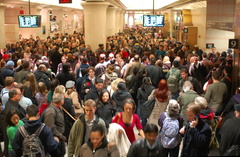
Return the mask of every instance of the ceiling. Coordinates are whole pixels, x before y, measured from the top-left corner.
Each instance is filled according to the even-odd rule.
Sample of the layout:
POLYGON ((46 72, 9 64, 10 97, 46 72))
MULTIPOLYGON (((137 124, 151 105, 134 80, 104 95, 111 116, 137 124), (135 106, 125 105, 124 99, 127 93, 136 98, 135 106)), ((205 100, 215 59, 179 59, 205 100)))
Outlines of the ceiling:
MULTIPOLYGON (((176 8, 181 9, 187 7, 189 8, 199 6, 203 6, 206 4, 202 3, 197 4, 199 5, 192 4, 190 3, 205 1, 203 0, 104 0, 110 3, 110 6, 115 6, 124 10, 136 12, 137 11, 150 11, 154 9, 157 10, 163 10, 171 8, 176 8), (154 3, 154 8, 153 6, 154 3)), ((61 9, 68 10, 81 10, 83 9, 81 5, 81 3, 85 1, 86 0, 72 0, 72 4, 59 4, 59 0, 30 0, 30 4, 31 8, 37 8, 41 9, 45 8, 49 8, 53 10, 57 10, 61 9)), ((19 7, 27 7, 29 4, 29 0, 0 0, 0 6, 4 6, 12 8, 19 7)), ((96 1, 100 1, 102 0, 98 0, 96 1)))

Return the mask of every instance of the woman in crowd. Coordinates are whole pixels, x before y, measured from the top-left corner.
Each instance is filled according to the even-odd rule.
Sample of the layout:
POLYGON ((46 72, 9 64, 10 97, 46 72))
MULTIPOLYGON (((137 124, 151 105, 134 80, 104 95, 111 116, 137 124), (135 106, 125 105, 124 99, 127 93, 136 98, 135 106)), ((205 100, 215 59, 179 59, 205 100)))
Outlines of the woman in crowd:
POLYGON ((56 75, 59 73, 61 73, 63 69, 63 64, 66 63, 67 59, 66 60, 66 56, 62 56, 61 60, 62 62, 63 63, 59 63, 57 68, 57 72, 56 75))
MULTIPOLYGON (((182 115, 181 117, 179 113, 180 111, 180 106, 176 100, 172 99, 170 99, 166 111, 161 114, 159 119, 158 122, 159 125, 161 129, 160 131, 162 130, 164 123, 167 123, 164 120, 168 117, 169 117, 174 120, 176 120, 178 121, 178 125, 179 129, 177 132, 178 133, 177 135, 178 141, 175 142, 173 148, 165 148, 163 144, 164 152, 164 157, 168 157, 170 154, 170 157, 178 157, 179 151, 180 141, 181 143, 179 136, 180 138, 178 131, 179 133, 180 128, 184 127, 183 126, 183 122, 184 122, 182 115)), ((165 135, 161 135, 163 136, 165 135)), ((160 137, 162 138, 164 137, 160 137)))
POLYGON ((48 103, 51 103, 52 101, 53 94, 55 89, 59 84, 59 80, 57 79, 53 79, 50 83, 50 91, 48 93, 48 103))
POLYGON ((47 103, 47 95, 48 91, 44 83, 43 82, 39 82, 38 85, 38 91, 35 96, 37 104, 35 104, 39 106, 43 103, 47 103))
POLYGON ((137 111, 138 115, 140 115, 142 122, 143 127, 145 127, 145 126, 147 122, 147 118, 149 118, 145 116, 144 111, 143 105, 148 99, 148 97, 152 92, 155 88, 152 86, 150 77, 144 77, 142 81, 142 85, 138 90, 137 94, 138 106, 137 111))
POLYGON ((106 72, 100 77, 103 79, 104 83, 104 87, 106 88, 110 85, 112 81, 116 80, 118 77, 117 73, 113 71, 115 70, 113 69, 115 69, 113 65, 108 65, 107 69, 106 67, 106 72))
POLYGON ((70 98, 71 99, 74 106, 75 113, 77 117, 82 113, 83 113, 83 110, 81 106, 80 101, 78 97, 78 94, 75 89, 75 82, 70 80, 71 81, 67 81, 65 86, 67 90, 65 94, 66 99, 67 98, 70 98))
POLYGON ((94 124, 90 132, 90 137, 88 142, 86 143, 81 147, 79 156, 82 157, 120 157, 119 151, 114 143, 108 143, 105 136, 103 127, 99 124, 94 124))
POLYGON ((122 107, 123 103, 125 99, 130 98, 132 99, 132 97, 130 93, 128 91, 126 87, 126 86, 125 82, 119 82, 117 87, 118 87, 117 91, 113 93, 112 98, 116 103, 118 113, 119 112, 121 112, 123 108, 122 107))
POLYGON ((118 87, 117 87, 119 82, 123 82, 125 81, 121 78, 118 78, 112 82, 111 81, 111 85, 107 87, 107 90, 109 91, 111 98, 113 94, 113 93, 117 91, 118 87))
POLYGON ((148 98, 148 100, 155 98, 155 104, 151 114, 150 115, 148 121, 148 123, 152 123, 158 125, 158 119, 161 113, 165 111, 166 111, 167 106, 168 102, 169 101, 171 97, 171 93, 168 89, 167 81, 163 79, 159 81, 158 88, 152 91, 151 95, 148 98))
POLYGON ((38 92, 38 88, 36 78, 34 74, 30 72, 30 73, 27 74, 26 77, 25 81, 23 83, 24 89, 24 93, 22 94, 26 97, 30 98, 32 100, 33 104, 37 104, 35 97, 36 93, 38 92))
POLYGON ((134 132, 134 125, 137 128, 141 137, 145 137, 142 129, 142 125, 141 125, 139 117, 138 118, 137 114, 134 114, 136 109, 136 106, 134 101, 132 100, 134 99, 126 99, 123 104, 123 112, 118 113, 113 119, 112 121, 113 123, 117 123, 123 127, 127 135, 130 142, 133 143, 136 139, 134 132))
POLYGON ((9 157, 16 157, 16 155, 12 147, 12 142, 19 127, 19 126, 24 125, 23 121, 20 120, 20 117, 18 111, 14 109, 12 109, 7 113, 6 118, 6 124, 8 125, 7 129, 8 143, 8 153, 9 157))
POLYGON ((102 89, 99 95, 99 97, 96 102, 97 107, 96 114, 99 117, 103 119, 105 123, 107 128, 108 128, 110 123, 111 123, 112 117, 116 115, 115 114, 117 110, 116 104, 115 103, 111 98, 109 93, 106 89, 102 89))
POLYGON ((84 76, 81 87, 81 91, 80 96, 83 101, 84 97, 89 91, 91 89, 94 87, 96 77, 95 76, 95 68, 91 66, 90 66, 87 71, 87 75, 84 76))
POLYGON ((190 103, 187 107, 186 109, 186 113, 188 121, 187 120, 187 125, 180 129, 180 133, 184 135, 183 141, 182 156, 182 157, 189 156, 193 156, 191 157, 198 156, 208 156, 209 149, 209 145, 211 140, 211 130, 208 124, 202 120, 199 116, 201 108, 200 107, 200 106, 194 103, 190 103))
POLYGON ((58 73, 56 76, 56 77, 59 81, 60 85, 65 85, 67 81, 71 80, 74 81, 75 81, 75 77, 73 73, 70 72, 70 63, 65 63, 62 65, 63 69, 62 67, 62 72, 58 73))

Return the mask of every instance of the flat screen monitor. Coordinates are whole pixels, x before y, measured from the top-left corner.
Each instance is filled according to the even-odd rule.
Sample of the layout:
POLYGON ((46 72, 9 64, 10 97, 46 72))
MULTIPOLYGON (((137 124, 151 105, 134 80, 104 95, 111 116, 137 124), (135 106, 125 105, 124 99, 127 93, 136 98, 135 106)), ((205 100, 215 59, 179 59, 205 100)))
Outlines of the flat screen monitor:
POLYGON ((41 27, 41 15, 20 15, 18 16, 19 26, 21 28, 32 28, 41 27))
POLYGON ((164 15, 143 15, 143 26, 146 27, 164 27, 164 15))

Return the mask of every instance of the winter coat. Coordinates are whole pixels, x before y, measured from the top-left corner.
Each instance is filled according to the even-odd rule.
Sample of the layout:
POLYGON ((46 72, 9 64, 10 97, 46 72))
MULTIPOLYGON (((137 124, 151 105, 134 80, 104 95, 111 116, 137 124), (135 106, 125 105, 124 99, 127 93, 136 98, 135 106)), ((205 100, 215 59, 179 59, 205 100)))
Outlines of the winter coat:
POLYGON ((118 112, 122 112, 123 110, 122 108, 124 100, 128 98, 131 98, 132 100, 132 97, 130 93, 126 91, 117 90, 117 91, 113 93, 112 98, 116 103, 117 109, 118 112))

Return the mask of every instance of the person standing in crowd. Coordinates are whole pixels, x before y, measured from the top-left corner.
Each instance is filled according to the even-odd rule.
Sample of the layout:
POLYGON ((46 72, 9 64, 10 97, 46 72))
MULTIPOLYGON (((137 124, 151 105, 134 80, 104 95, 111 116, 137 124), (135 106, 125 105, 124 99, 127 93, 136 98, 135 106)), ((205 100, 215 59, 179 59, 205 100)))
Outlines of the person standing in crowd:
POLYGON ((148 99, 148 97, 152 92, 155 88, 152 86, 150 77, 144 77, 142 81, 142 85, 138 90, 137 96, 138 104, 137 112, 140 117, 142 121, 142 125, 144 128, 147 122, 147 118, 148 118, 145 114, 143 105, 148 99))
POLYGON ((75 77, 73 73, 71 72, 70 71, 70 63, 63 63, 62 68, 63 66, 62 71, 63 72, 58 73, 56 76, 56 77, 59 81, 60 85, 65 85, 67 81, 71 80, 74 81, 75 81, 75 77))
POLYGON ((221 128, 220 132, 221 136, 221 140, 220 147, 219 151, 221 156, 223 156, 227 149, 228 149, 233 145, 240 145, 240 104, 236 104, 237 105, 234 105, 235 112, 234 110, 235 117, 233 117, 225 121, 221 128))
POLYGON ((64 156, 66 152, 65 145, 66 137, 63 135, 65 127, 63 111, 62 111, 61 107, 64 103, 64 95, 59 93, 54 93, 53 97, 52 102, 48 108, 46 110, 43 116, 44 116, 44 122, 51 130, 54 136, 58 137, 59 141, 59 148, 61 152, 60 152, 59 156, 62 157, 64 156))
POLYGON ((103 87, 103 83, 104 83, 102 79, 98 77, 96 77, 95 83, 93 88, 91 89, 90 90, 85 96, 84 101, 85 101, 89 99, 96 100, 99 96, 100 92, 103 87))
MULTIPOLYGON (((179 153, 180 141, 179 131, 183 126, 183 124, 184 120, 182 116, 181 117, 179 113, 180 111, 180 106, 176 100, 172 99, 170 99, 166 111, 166 112, 161 113, 161 114, 158 120, 158 125, 159 125, 161 129, 160 132, 161 137, 162 139, 166 138, 163 136, 165 136, 163 133, 161 136, 161 131, 165 128, 162 127, 167 124, 164 124, 170 122, 170 121, 166 121, 164 120, 168 117, 170 117, 171 121, 174 120, 177 120, 178 122, 178 129, 176 133, 176 136, 172 138, 171 139, 175 140, 174 145, 171 149, 170 146, 168 148, 164 148, 164 146, 163 145, 164 152, 163 150, 164 155, 162 156, 167 157, 170 155, 170 157, 178 157, 179 153), (174 138, 176 139, 173 139, 174 138)), ((173 133, 174 135, 174 132, 170 132, 173 133)), ((168 131, 170 130, 165 130, 168 131)), ((172 129, 171 127, 170 129, 172 129)))
POLYGON ((154 157, 159 157, 164 155, 163 152, 163 148, 161 143, 156 139, 158 134, 158 127, 154 124, 147 124, 144 129, 144 132, 145 138, 140 139, 136 141, 133 143, 132 144, 127 155, 127 157, 145 157, 149 156, 154 157))
POLYGON ((212 78, 213 82, 212 84, 208 86, 208 88, 204 97, 208 102, 209 107, 212 107, 215 112, 215 115, 220 115, 224 109, 224 104, 221 104, 224 102, 227 95, 227 87, 224 83, 220 82, 220 75, 221 75, 219 71, 213 71, 212 74, 212 78))
POLYGON ((15 73, 13 69, 14 67, 14 62, 10 60, 7 62, 7 63, 5 68, 3 70, 2 68, 1 75, 1 79, 4 87, 5 83, 4 85, 5 81, 4 83, 6 77, 11 77, 9 76, 14 77, 14 73, 15 73))
POLYGON ((17 110, 13 109, 12 109, 7 113, 6 118, 7 129, 8 143, 8 156, 11 157, 15 157, 17 156, 13 149, 12 144, 14 138, 17 131, 19 127, 19 126, 24 125, 23 121, 20 120, 19 114, 17 110))
POLYGON ((96 104, 94 100, 88 99, 90 100, 85 101, 84 103, 85 109, 84 107, 85 113, 85 114, 80 115, 80 117, 76 120, 71 129, 68 141, 68 157, 73 157, 73 155, 78 156, 79 156, 80 152, 80 149, 83 144, 88 142, 89 140, 90 135, 90 131, 92 128, 94 124, 100 124, 103 128, 104 131, 102 131, 106 134, 107 131, 105 123, 101 118, 99 118, 95 115, 96 109, 96 104))
MULTIPOLYGON (((44 125, 43 129, 39 135, 39 139, 41 140, 42 144, 44 147, 45 152, 48 153, 53 156, 58 156, 58 144, 59 140, 56 136, 55 138, 49 127, 45 126, 44 125)), ((34 133, 35 133, 36 130, 41 127, 42 123, 40 119, 39 118, 38 112, 38 108, 36 105, 32 105, 26 108, 26 116, 28 119, 28 121, 26 121, 23 127, 25 128, 30 135, 34 133)), ((22 135, 19 130, 18 130, 12 143, 12 146, 18 157, 22 156, 22 152, 23 142, 24 139, 22 135)))
POLYGON ((111 99, 110 94, 106 89, 102 89, 97 100, 96 101, 97 108, 96 113, 97 116, 103 119, 105 123, 107 128, 109 128, 109 123, 110 125, 113 115, 114 117, 117 111, 117 108, 115 102, 111 99))
POLYGON ((159 81, 162 79, 166 79, 162 68, 158 66, 155 65, 156 61, 156 59, 157 58, 154 57, 150 58, 150 65, 147 66, 143 69, 146 69, 147 73, 147 76, 151 78, 152 84, 156 89, 158 86, 159 81))
POLYGON ((163 79, 159 81, 158 88, 152 91, 151 95, 148 98, 148 100, 155 98, 155 104, 153 109, 149 117, 148 122, 148 123, 152 123, 157 125, 158 123, 158 119, 161 113, 165 111, 166 111, 168 102, 171 98, 171 92, 168 90, 167 81, 163 79))
POLYGON ((4 83, 5 81, 5 88, 2 89, 0 95, 2 106, 2 110, 6 109, 5 108, 5 106, 9 98, 9 94, 10 88, 11 90, 14 86, 15 88, 16 83, 14 82, 14 78, 12 77, 6 77, 4 83))
POLYGON ((121 112, 123 108, 122 107, 124 100, 128 98, 132 99, 132 96, 131 95, 127 90, 125 82, 119 82, 117 86, 118 89, 113 93, 112 98, 116 103, 118 113, 119 112, 121 112))
POLYGON ((130 142, 133 143, 136 139, 134 132, 134 130, 133 130, 135 125, 138 130, 141 137, 145 137, 142 129, 142 125, 141 125, 139 117, 138 118, 137 114, 134 114, 136 109, 136 106, 134 101, 132 100, 134 99, 125 99, 125 100, 123 104, 123 112, 118 113, 112 120, 112 123, 116 123, 122 126, 124 129, 127 135, 130 142))
POLYGON ((180 129, 180 133, 184 135, 183 142, 182 154, 181 155, 182 157, 189 156, 195 157, 196 156, 208 156, 209 150, 209 146, 211 139, 211 129, 207 123, 205 122, 199 117, 200 111, 201 110, 200 106, 194 103, 190 103, 187 107, 186 110, 187 117, 188 121, 187 120, 187 125, 183 127, 180 129))
MULTIPOLYGON (((91 66, 88 69, 87 75, 85 75, 82 81, 80 91, 80 96, 83 101, 85 96, 89 91, 89 90, 93 88, 94 86, 96 77, 95 76, 95 68, 91 66)), ((79 89, 78 90, 79 92, 79 89)))
POLYGON ((99 124, 94 124, 90 132, 90 137, 88 141, 81 147, 80 151, 80 155, 77 156, 84 157, 98 157, 102 156, 114 157, 120 157, 120 154, 117 147, 114 143, 109 143, 106 138, 103 126, 99 124))

